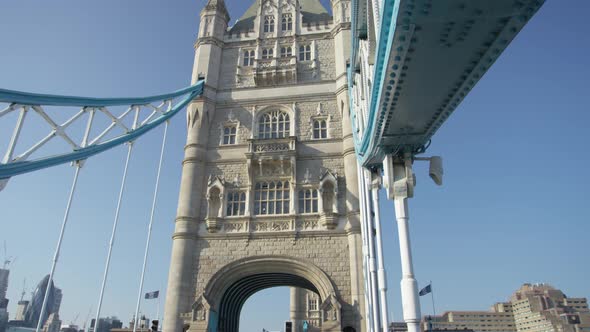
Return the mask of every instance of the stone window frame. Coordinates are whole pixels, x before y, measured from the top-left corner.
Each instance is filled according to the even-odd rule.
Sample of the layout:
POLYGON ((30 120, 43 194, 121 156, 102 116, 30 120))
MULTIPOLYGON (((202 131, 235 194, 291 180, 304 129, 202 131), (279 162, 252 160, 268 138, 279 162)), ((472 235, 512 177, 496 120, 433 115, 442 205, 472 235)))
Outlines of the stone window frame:
POLYGON ((275 31, 275 16, 273 15, 266 15, 264 16, 263 31, 265 33, 271 33, 275 31))
POLYGON ((315 186, 305 186, 300 188, 297 192, 298 214, 307 215, 318 214, 320 207, 320 193, 319 189, 315 186), (310 206, 310 211, 306 213, 306 207, 308 207, 308 203, 310 206), (305 197, 305 195, 308 191, 310 193, 310 197, 305 197), (315 206, 315 211, 313 210, 315 206))
POLYGON ((249 67, 253 66, 256 58, 255 50, 253 49, 244 49, 240 52, 242 56, 241 63, 241 65, 245 67, 249 67))
POLYGON ((293 29, 293 17, 292 13, 283 13, 281 17, 281 31, 292 31, 293 29))
POLYGON ((296 127, 295 106, 289 107, 282 105, 270 105, 259 109, 255 111, 256 113, 252 120, 253 120, 252 127, 252 138, 257 139, 274 139, 287 138, 295 135, 296 131, 296 127), (289 118, 289 129, 288 134, 281 137, 264 137, 260 135, 260 122, 263 116, 269 113, 275 111, 279 111, 283 112, 287 114, 289 118))
POLYGON ((311 118, 311 139, 314 140, 323 140, 328 139, 330 138, 329 131, 330 133, 329 126, 329 122, 330 124, 329 117, 327 116, 322 116, 320 117, 315 117, 311 118), (322 128, 321 124, 323 123, 326 125, 322 128), (319 127, 320 128, 316 128, 316 123, 319 127), (325 134, 322 138, 322 133, 325 134), (318 133, 318 136, 316 136, 316 133, 318 133))
POLYGON ((274 56, 274 48, 270 47, 271 48, 266 48, 262 49, 261 54, 261 59, 272 59, 274 56))
POLYGON ((238 129, 236 124, 231 123, 223 126, 222 139, 220 145, 236 145, 237 143, 237 133, 238 129))
POLYGON ((280 57, 283 58, 292 57, 293 55, 292 50, 292 46, 288 45, 284 45, 280 47, 280 57))
POLYGON ((241 217, 245 216, 247 211, 248 197, 246 190, 237 188, 237 189, 228 190, 225 201, 225 217, 241 217))
POLYGON ((313 43, 309 42, 310 43, 305 43, 299 44, 298 56, 298 60, 302 62, 312 61, 313 59, 313 43))
POLYGON ((257 181, 254 186, 253 213, 254 216, 258 216, 289 215, 291 206, 291 188, 292 184, 290 180, 275 179, 271 180, 267 180, 257 181), (277 209, 280 206, 281 213, 276 213, 277 209), (267 206, 264 214, 263 212, 263 206, 267 206), (273 213, 269 213, 270 209, 271 205, 273 213), (277 198, 279 192, 281 197, 277 199, 277 198), (271 199, 271 192, 273 197, 271 199))
POLYGON ((234 110, 230 110, 225 121, 221 122, 219 125, 219 146, 229 146, 236 145, 240 144, 240 134, 239 136, 241 124, 239 120, 237 120, 233 111, 234 110), (229 127, 235 127, 235 139, 234 143, 225 143, 225 129, 229 127))

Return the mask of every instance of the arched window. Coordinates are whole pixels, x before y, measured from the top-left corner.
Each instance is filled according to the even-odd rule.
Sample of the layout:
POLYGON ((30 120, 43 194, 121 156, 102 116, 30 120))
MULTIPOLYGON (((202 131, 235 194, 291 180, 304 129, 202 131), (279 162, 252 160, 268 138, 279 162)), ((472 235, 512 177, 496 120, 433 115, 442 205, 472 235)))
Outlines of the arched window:
POLYGON ((260 117, 259 122, 258 138, 260 139, 281 138, 290 137, 290 123, 289 114, 282 111, 273 111, 264 114, 260 117))
POLYGON ((273 58, 273 49, 271 48, 267 48, 269 49, 263 49, 262 52, 262 59, 268 59, 273 58))
POLYGON ((307 44, 309 45, 301 45, 299 48, 299 60, 302 61, 307 61, 311 60, 311 45, 307 44))
POLYGON ((264 32, 274 32, 275 19, 274 16, 270 15, 266 15, 264 19, 264 32))
POLYGON ((246 66, 252 66, 254 61, 255 55, 255 54, 254 50, 245 50, 243 55, 244 55, 243 61, 243 65, 246 66))
POLYGON ((299 213, 303 214, 304 213, 318 213, 318 191, 315 189, 305 189, 299 191, 299 213))
POLYGON ((289 187, 289 181, 272 181, 268 182, 265 181, 256 183, 254 194, 254 215, 289 214, 290 190, 289 187))
POLYGON ((285 31, 291 31, 292 29, 292 14, 288 13, 284 14, 282 14, 282 30, 285 31))
POLYGON ((236 144, 236 139, 237 129, 235 125, 226 125, 228 126, 224 126, 223 141, 223 145, 231 145, 236 144))
POLYGON ((323 139, 327 138, 327 121, 324 119, 317 119, 319 120, 314 120, 313 125, 313 138, 316 139, 323 139))
POLYGON ((283 46, 280 51, 280 55, 282 58, 287 57, 291 57, 292 55, 292 48, 289 46, 283 46))

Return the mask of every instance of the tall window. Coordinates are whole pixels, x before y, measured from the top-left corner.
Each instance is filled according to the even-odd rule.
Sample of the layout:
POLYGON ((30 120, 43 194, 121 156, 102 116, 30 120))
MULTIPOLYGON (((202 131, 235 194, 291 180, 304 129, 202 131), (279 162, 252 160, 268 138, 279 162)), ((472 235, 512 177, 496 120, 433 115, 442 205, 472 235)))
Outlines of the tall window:
POLYGON ((288 13, 284 14, 282 14, 282 30, 285 31, 291 31, 292 29, 292 14, 288 13))
POLYGON ((314 189, 299 190, 299 213, 318 213, 318 190, 314 189))
POLYGON ((309 297, 308 300, 308 311, 314 311, 318 310, 318 300, 315 298, 309 297))
POLYGON ((313 125, 313 138, 316 139, 323 139, 327 138, 327 121, 324 119, 320 119, 318 120, 314 120, 313 125))
POLYGON ((280 111, 274 111, 263 114, 260 118, 259 123, 258 139, 280 138, 284 138, 290 136, 290 121, 289 116, 287 113, 280 111))
POLYGON ((227 197, 227 201, 226 216, 239 216, 245 214, 246 194, 245 192, 241 192, 235 191, 237 192, 229 192, 227 197))
POLYGON ((291 57, 292 55, 292 48, 289 46, 283 46, 285 47, 281 47, 280 54, 280 55, 282 58, 287 57, 291 57))
POLYGON ((301 45, 299 48, 299 60, 302 61, 307 61, 311 60, 311 45, 301 45))
POLYGON ((229 145, 236 144, 236 137, 237 129, 235 125, 229 125, 224 127, 223 138, 223 144, 225 145, 229 145))
POLYGON ((244 54, 243 61, 243 66, 252 66, 255 58, 255 51, 253 50, 245 50, 243 56, 244 54))
POLYGON ((256 183, 254 195, 254 215, 289 214, 289 202, 290 200, 289 181, 273 181, 267 182, 265 181, 256 183))
POLYGON ((266 15, 264 19, 264 32, 274 32, 275 19, 274 16, 270 15, 266 15))
POLYGON ((262 52, 262 59, 269 59, 273 58, 273 53, 274 53, 272 48, 267 48, 269 49, 263 49, 262 52))

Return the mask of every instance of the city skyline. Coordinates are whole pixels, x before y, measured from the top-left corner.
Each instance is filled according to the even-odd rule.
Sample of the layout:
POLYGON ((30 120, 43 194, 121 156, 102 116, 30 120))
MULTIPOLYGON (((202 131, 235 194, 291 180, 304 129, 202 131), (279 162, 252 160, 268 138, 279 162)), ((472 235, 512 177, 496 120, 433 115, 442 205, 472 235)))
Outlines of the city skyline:
MULTIPOLYGON (((590 289, 581 276, 590 272, 583 264, 589 228, 582 223, 590 213, 584 203, 590 181, 584 167, 588 160, 582 143, 589 137, 584 125, 588 120, 583 79, 588 70, 581 56, 587 50, 565 31, 584 25, 576 11, 548 2, 434 138, 428 154, 441 154, 445 160, 445 185, 439 189, 430 184, 423 166, 418 165, 418 184, 411 222, 417 274, 422 287, 431 279, 440 304, 456 309, 458 304, 487 306, 495 291, 526 282, 549 282, 571 294, 590 296, 590 289), (470 295, 474 289, 483 289, 481 300, 472 300, 470 295), (557 246, 547 252, 538 242, 557 246), (546 50, 547 39, 560 45, 546 50), (554 244, 567 239, 568 250, 554 244), (564 162, 563 168, 549 165, 557 161, 564 162), (578 46, 566 53, 566 45, 578 46), (557 108, 561 117, 552 116, 557 108), (561 25, 548 23, 560 19, 561 25), (495 241, 489 236, 507 240, 495 241), (557 200, 550 193, 558 192, 557 200)), ((177 8, 163 8, 154 2, 119 4, 113 1, 86 9, 61 2, 49 9, 41 3, 30 13, 38 20, 26 27, 11 17, 18 17, 29 9, 23 4, 3 4, 1 8, 12 15, 0 25, 0 41, 7 40, 16 45, 0 56, 0 88, 79 95, 143 95, 172 91, 188 84, 201 3, 196 1, 180 1, 177 8), (159 11, 178 18, 171 27, 154 27, 120 13, 136 9, 151 16, 159 11), (87 26, 82 18, 89 10, 105 15, 108 21, 120 29, 120 35, 87 26), (68 23, 84 31, 70 31, 44 11, 59 17, 67 14, 68 23), (173 52, 151 51, 155 44, 171 45, 173 52), (43 52, 33 49, 28 43, 38 44, 43 52), (112 54, 114 59, 104 60, 104 54, 112 54), (15 27, 15 36, 5 33, 15 27), (67 51, 78 52, 78 56, 67 55, 67 51), (134 62, 137 51, 143 56, 134 62), (85 79, 87 74, 95 79, 91 82, 85 79), (133 84, 123 83, 130 77, 133 84)), ((56 278, 68 296, 64 301, 62 320, 68 323, 80 310, 83 317, 90 306, 96 308, 97 284, 102 268, 116 189, 122 170, 123 151, 117 150, 89 160, 82 175, 81 196, 74 201, 74 221, 68 231, 56 278), (77 278, 79 274, 95 277, 90 281, 77 278), (110 174, 100 174, 103 168, 112 168, 110 174)), ((5 214, 3 220, 18 220, 20 225, 1 225, 6 232, 10 255, 20 257, 11 269, 9 313, 13 317, 23 278, 38 280, 47 273, 72 171, 67 165, 12 179, 0 196, 0 208, 5 214), (25 204, 34 200, 36 213, 25 204)), ((120 312, 103 311, 104 316, 117 315, 125 322, 134 308, 147 218, 146 212, 155 170, 155 155, 161 132, 141 140, 131 166, 137 168, 129 186, 140 203, 126 201, 122 220, 127 220, 115 248, 122 255, 114 264, 106 306, 120 312)), ((172 121, 172 136, 167 148, 166 173, 151 263, 145 290, 165 290, 172 232, 184 140, 184 117, 180 116, 172 121)), ((393 305, 394 319, 401 317, 399 291, 398 250, 391 219, 386 221, 389 300, 393 305)), ((250 4, 227 1, 233 23, 250 4)), ((393 211, 391 203, 382 198, 382 211, 393 211)), ((429 312, 428 302, 422 304, 424 314, 429 312)), ((142 307, 155 312, 150 302, 142 307)), ((578 7, 588 6, 579 0, 578 7)))

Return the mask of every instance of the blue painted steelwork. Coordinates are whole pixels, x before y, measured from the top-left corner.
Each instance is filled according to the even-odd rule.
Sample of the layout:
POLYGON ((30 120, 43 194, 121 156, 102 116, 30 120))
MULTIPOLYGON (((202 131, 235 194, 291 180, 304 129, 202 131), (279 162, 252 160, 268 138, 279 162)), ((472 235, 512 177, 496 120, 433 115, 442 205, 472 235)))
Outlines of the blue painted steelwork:
POLYGON ((380 165, 385 154, 407 151, 416 154, 424 151, 428 146, 430 139, 487 71, 513 39, 543 4, 545 0, 474 0, 469 2, 450 0, 434 2, 427 0, 382 0, 380 24, 374 58, 368 61, 359 57, 362 40, 368 37, 364 31, 372 29, 364 14, 371 8, 367 0, 352 0, 351 26, 352 32, 350 66, 348 70, 349 98, 356 154, 362 166, 380 165), (362 124, 357 119, 359 110, 355 109, 355 89, 368 83, 354 81, 363 61, 372 64, 372 73, 363 72, 362 79, 372 78, 367 105, 362 124))
POLYGON ((29 161, 20 161, 0 165, 0 179, 10 178, 10 177, 65 163, 83 160, 117 146, 136 139, 168 120, 176 114, 195 98, 202 94, 205 81, 201 80, 195 84, 187 88, 168 94, 139 98, 94 98, 59 96, 27 93, 0 89, 0 102, 14 103, 24 105, 40 105, 101 107, 119 105, 141 105, 161 100, 165 100, 185 96, 172 109, 156 118, 150 122, 121 136, 109 140, 99 144, 77 149, 71 152, 29 161))

